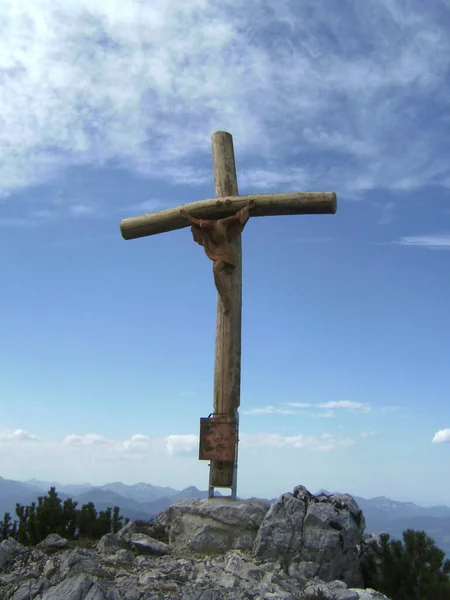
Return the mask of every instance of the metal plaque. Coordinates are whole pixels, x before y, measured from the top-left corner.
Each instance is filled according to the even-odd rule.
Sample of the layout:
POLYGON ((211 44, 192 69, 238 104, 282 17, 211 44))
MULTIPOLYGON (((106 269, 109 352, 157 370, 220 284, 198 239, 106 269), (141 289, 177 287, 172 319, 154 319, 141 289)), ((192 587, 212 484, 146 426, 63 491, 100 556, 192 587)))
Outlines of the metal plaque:
POLYGON ((210 418, 200 418, 200 439, 199 460, 222 461, 234 461, 236 450, 236 438, 237 424, 234 418, 223 416, 218 416, 210 418))

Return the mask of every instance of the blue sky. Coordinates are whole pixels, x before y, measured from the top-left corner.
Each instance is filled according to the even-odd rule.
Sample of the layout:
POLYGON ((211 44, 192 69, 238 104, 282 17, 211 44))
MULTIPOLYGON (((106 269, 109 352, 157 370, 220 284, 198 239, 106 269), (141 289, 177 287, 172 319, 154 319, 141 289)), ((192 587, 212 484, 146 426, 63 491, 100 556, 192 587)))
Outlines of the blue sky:
POLYGON ((449 391, 450 318, 448 314, 450 241, 449 109, 450 7, 448 0, 415 1, 377 0, 243 2, 97 0, 94 5, 86 0, 0 0, 0 72, 0 267, 2 272, 0 370, 0 476, 22 480, 34 477, 66 483, 146 482, 177 487, 207 487, 208 463, 197 461, 199 419, 212 412, 215 294, 210 262, 186 229, 128 242, 120 237, 120 219, 214 196, 210 139, 212 132, 223 129, 233 134, 240 193, 336 191, 338 214, 250 219, 243 235, 243 328, 239 495, 274 497, 301 483, 313 492, 321 488, 369 497, 378 495, 425 504, 450 503, 450 416, 449 391))

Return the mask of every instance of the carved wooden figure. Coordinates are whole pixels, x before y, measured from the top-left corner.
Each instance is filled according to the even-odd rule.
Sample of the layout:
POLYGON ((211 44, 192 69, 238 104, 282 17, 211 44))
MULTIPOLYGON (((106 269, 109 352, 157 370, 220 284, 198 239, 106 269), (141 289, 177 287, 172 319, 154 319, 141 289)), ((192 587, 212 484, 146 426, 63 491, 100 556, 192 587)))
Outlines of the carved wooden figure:
MULTIPOLYGON (((218 291, 214 381, 214 415, 238 423, 238 408, 240 404, 241 363, 242 270, 241 247, 241 233, 250 216, 254 217, 299 214, 335 214, 337 206, 335 192, 295 192, 283 194, 266 194, 239 196, 238 191, 232 135, 220 131, 212 135, 212 144, 215 193, 216 199, 204 200, 142 216, 125 219, 121 222, 121 232, 124 239, 133 239, 179 229, 190 225, 194 240, 204 247, 205 253, 213 262, 214 279, 218 291)), ((234 461, 210 461, 209 495, 213 496, 214 487, 228 487, 232 489, 232 498, 236 498, 237 448, 237 435, 234 461)))
POLYGON ((250 200, 246 206, 234 215, 223 219, 213 220, 196 219, 188 214, 186 210, 182 209, 180 211, 187 219, 190 224, 194 240, 200 245, 204 247, 206 255, 213 261, 213 271, 215 284, 222 301, 224 315, 230 311, 233 298, 230 287, 229 277, 238 263, 238 257, 235 248, 231 242, 233 238, 241 234, 249 218, 249 210, 254 204, 254 200, 250 200))

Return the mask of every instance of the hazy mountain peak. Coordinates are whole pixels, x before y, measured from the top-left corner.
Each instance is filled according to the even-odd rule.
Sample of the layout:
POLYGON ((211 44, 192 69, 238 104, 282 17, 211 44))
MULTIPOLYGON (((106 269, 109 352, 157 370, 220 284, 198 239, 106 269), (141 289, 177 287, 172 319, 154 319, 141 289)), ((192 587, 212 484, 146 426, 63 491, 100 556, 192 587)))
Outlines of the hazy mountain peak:
MULTIPOLYGON (((6 511, 15 516, 15 506, 17 502, 25 506, 35 502, 39 496, 46 494, 51 486, 55 485, 59 498, 63 501, 70 497, 81 505, 92 501, 98 511, 104 510, 108 507, 119 506, 122 515, 131 519, 145 519, 153 518, 161 511, 166 509, 175 501, 187 499, 202 499, 208 497, 208 492, 200 490, 195 486, 190 486, 180 491, 167 487, 155 486, 141 481, 133 485, 127 485, 121 482, 108 483, 102 486, 94 486, 90 483, 61 485, 39 480, 34 478, 24 482, 4 478, 0 476, 0 520, 6 511)), ((416 530, 424 530, 436 540, 438 546, 450 557, 450 507, 443 505, 423 507, 410 502, 396 501, 384 496, 367 499, 352 495, 362 510, 367 524, 366 533, 388 533, 394 538, 401 538, 402 532, 409 528, 416 530)), ((332 495, 327 489, 320 489, 316 494, 332 495)), ((222 495, 216 491, 214 495, 222 495)))

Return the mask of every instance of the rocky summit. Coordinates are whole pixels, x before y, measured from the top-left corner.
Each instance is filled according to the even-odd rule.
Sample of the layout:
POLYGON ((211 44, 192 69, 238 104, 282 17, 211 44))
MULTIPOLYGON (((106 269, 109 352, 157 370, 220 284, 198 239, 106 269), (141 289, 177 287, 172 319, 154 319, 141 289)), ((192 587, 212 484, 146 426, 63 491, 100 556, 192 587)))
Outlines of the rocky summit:
POLYGON ((52 534, 34 548, 25 547, 10 537, 0 544, 0 600, 153 600, 172 599, 193 600, 264 600, 290 600, 316 598, 339 600, 390 600, 380 593, 363 587, 362 569, 364 562, 376 556, 377 537, 364 534, 365 522, 363 514, 354 499, 348 494, 312 495, 302 486, 297 486, 292 493, 287 493, 271 504, 265 500, 255 499, 232 501, 225 498, 213 498, 209 500, 180 500, 159 514, 156 524, 130 520, 117 534, 107 534, 90 547, 75 547, 76 543, 52 534))

